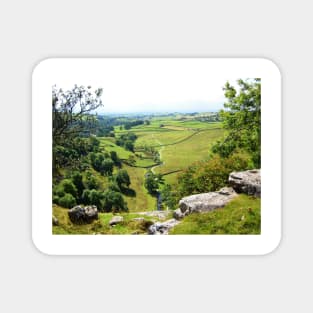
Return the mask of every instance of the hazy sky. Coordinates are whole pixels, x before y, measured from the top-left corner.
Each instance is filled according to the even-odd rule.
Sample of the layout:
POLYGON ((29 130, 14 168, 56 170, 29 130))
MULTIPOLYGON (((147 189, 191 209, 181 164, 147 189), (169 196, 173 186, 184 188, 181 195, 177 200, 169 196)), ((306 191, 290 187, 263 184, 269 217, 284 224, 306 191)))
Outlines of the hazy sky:
POLYGON ((94 88, 103 87, 103 107, 98 110, 98 113, 106 113, 110 112, 114 113, 131 112, 168 112, 179 111, 183 112, 206 111, 215 111, 221 109, 225 100, 222 88, 228 80, 233 83, 237 77, 230 77, 220 76, 218 72, 212 71, 201 61, 186 62, 157 59, 153 61, 146 59, 135 59, 126 61, 121 59, 111 61, 97 67, 97 70, 93 69, 88 72, 88 68, 84 68, 84 78, 79 77, 70 84, 56 85, 65 89, 73 86, 75 83, 79 85, 90 85, 94 88))

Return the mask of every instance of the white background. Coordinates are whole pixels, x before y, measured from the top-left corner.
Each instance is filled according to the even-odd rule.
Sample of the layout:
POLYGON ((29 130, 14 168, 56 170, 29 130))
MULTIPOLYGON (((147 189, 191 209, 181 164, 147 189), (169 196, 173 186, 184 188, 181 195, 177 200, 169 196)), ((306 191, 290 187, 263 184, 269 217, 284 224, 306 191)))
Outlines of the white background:
POLYGON ((155 312, 163 311, 182 312, 200 311, 225 312, 267 312, 284 311, 310 312, 313 308, 311 297, 312 267, 312 226, 313 214, 311 196, 312 176, 312 114, 311 91, 313 63, 311 1, 217 1, 212 4, 208 1, 110 1, 48 1, 2 1, 0 9, 1 55, 0 65, 1 85, 1 205, 1 296, 0 309, 4 312, 96 312, 100 311, 155 312), (38 252, 31 242, 31 70, 39 60, 55 56, 250 56, 269 57, 279 64, 283 75, 283 195, 283 237, 280 247, 273 254, 259 257, 48 257, 38 252))

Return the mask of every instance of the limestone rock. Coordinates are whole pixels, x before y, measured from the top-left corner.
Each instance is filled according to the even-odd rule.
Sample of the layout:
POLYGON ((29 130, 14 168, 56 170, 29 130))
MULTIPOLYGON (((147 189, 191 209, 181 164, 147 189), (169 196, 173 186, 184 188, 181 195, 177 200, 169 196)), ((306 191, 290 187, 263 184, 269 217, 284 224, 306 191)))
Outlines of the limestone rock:
POLYGON ((164 222, 157 222, 149 227, 148 232, 151 235, 167 235, 169 232, 169 230, 181 222, 175 219, 171 219, 164 222))
POLYGON ((173 215, 174 218, 178 220, 182 219, 185 215, 181 210, 179 207, 178 209, 174 210, 173 215))
POLYGON ((124 219, 123 216, 113 216, 109 223, 110 226, 115 226, 115 225, 120 223, 123 222, 124 219))
POLYGON ((95 206, 85 206, 87 207, 80 206, 76 206, 72 208, 67 212, 72 223, 77 224, 87 224, 92 223, 94 220, 98 219, 98 214, 97 207, 95 206))
POLYGON ((179 208, 184 216, 194 212, 206 212, 214 210, 214 209, 223 207, 231 200, 237 196, 237 193, 232 189, 234 188, 225 187, 220 190, 221 191, 205 193, 193 195, 182 198, 179 202, 179 208))
POLYGON ((239 193, 243 193, 254 196, 259 197, 261 196, 261 172, 258 168, 253 170, 249 170, 241 172, 232 172, 229 176, 229 184, 233 187, 235 191, 239 193))

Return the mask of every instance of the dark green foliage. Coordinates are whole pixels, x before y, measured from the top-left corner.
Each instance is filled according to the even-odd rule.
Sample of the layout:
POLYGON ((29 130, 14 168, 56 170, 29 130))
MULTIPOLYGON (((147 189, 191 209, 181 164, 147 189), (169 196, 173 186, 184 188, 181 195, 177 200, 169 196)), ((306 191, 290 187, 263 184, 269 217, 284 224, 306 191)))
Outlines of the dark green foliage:
POLYGON ((116 144, 120 146, 122 146, 127 150, 134 152, 134 143, 137 138, 136 134, 129 132, 128 133, 121 135, 121 137, 116 140, 116 144))
POLYGON ((92 192, 88 189, 85 189, 82 194, 82 203, 86 205, 89 204, 90 204, 90 192, 92 192))
POLYGON ((229 174, 233 171, 245 170, 253 167, 253 163, 248 153, 240 151, 242 152, 234 152, 229 158, 223 158, 218 155, 215 155, 207 161, 199 162, 190 167, 181 174, 179 175, 178 179, 179 183, 177 187, 179 197, 183 197, 188 195, 219 190, 221 188, 227 185, 229 174))
POLYGON ((102 161, 101 166, 100 173, 104 175, 111 176, 113 172, 113 168, 114 164, 112 160, 108 158, 106 158, 102 161))
POLYGON ((128 121, 124 124, 124 128, 125 130, 129 130, 130 128, 135 126, 144 124, 144 120, 137 120, 133 121, 128 121))
POLYGON ((89 196, 89 204, 97 206, 98 209, 101 209, 102 206, 101 201, 103 197, 103 193, 100 191, 94 190, 94 189, 90 191, 89 196))
POLYGON ((116 152, 117 151, 110 151, 110 157, 114 163, 114 165, 118 166, 119 168, 121 165, 121 161, 118 156, 116 152))
POLYGON ((124 143, 124 145, 125 149, 130 151, 134 152, 134 145, 132 141, 128 140, 127 139, 124 143))
POLYGON ((77 191, 77 195, 80 200, 81 197, 84 189, 83 178, 81 173, 77 171, 74 171, 72 175, 72 179, 73 183, 75 186, 77 191))
POLYGON ((102 210, 108 212, 113 212, 128 211, 127 205, 123 198, 122 194, 118 192, 110 190, 106 190, 103 194, 102 210))
POLYGON ((63 179, 59 184, 54 190, 54 194, 60 197, 62 197, 66 194, 70 194, 76 199, 78 195, 77 189, 71 179, 63 179))
POLYGON ((145 180, 144 185, 145 187, 151 195, 156 195, 158 191, 159 185, 164 183, 164 181, 161 174, 154 174, 150 169, 145 175, 145 180))
POLYGON ((171 186, 172 185, 166 184, 164 185, 163 185, 160 191, 162 200, 162 204, 164 207, 164 205, 168 207, 166 208, 173 210, 177 208, 178 201, 177 200, 176 191, 173 190, 171 186))
POLYGON ((115 180, 120 189, 121 188, 126 186, 128 188, 131 182, 130 183, 130 178, 128 172, 124 169, 122 169, 118 171, 115 177, 115 180))
POLYGON ((228 157, 237 149, 242 149, 251 154, 255 167, 259 168, 261 165, 261 79, 256 79, 244 81, 241 78, 238 82, 239 89, 237 90, 227 82, 224 88, 225 96, 228 102, 224 103, 225 110, 220 112, 224 127, 228 132, 227 136, 222 140, 217 142, 213 147, 212 151, 218 153, 223 157, 228 157))
POLYGON ((56 204, 59 204, 59 198, 61 198, 57 195, 53 195, 52 202, 56 204))
POLYGON ((109 156, 109 154, 97 153, 92 152, 91 154, 90 152, 90 158, 91 164, 95 170, 99 172, 103 175, 111 176, 113 172, 113 168, 114 164, 112 160, 110 158, 106 158, 106 156, 109 156))
POLYGON ((91 174, 93 173, 87 172, 86 177, 85 184, 87 188, 91 190, 92 189, 97 189, 99 187, 99 183, 94 175, 91 174))
POLYGON ((58 204, 63 207, 68 208, 70 208, 76 205, 76 201, 73 195, 68 193, 65 193, 64 196, 59 198, 58 200, 58 204))

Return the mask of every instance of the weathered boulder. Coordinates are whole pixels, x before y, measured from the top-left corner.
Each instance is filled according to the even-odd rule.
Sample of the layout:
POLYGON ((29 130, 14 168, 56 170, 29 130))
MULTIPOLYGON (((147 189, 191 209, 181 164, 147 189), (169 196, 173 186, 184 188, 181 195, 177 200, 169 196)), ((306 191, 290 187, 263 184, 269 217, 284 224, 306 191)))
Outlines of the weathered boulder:
POLYGON ((76 206, 72 208, 67 212, 72 223, 77 224, 87 224, 92 223, 94 220, 98 219, 98 214, 97 207, 95 206, 85 206, 87 207, 80 206, 76 206))
POLYGON ((144 215, 150 217, 155 217, 159 219, 164 220, 169 216, 167 215, 170 215, 172 211, 170 210, 166 211, 156 210, 154 211, 140 212, 136 212, 137 214, 144 215))
POLYGON ((58 226, 59 225, 59 221, 58 220, 55 216, 52 216, 52 225, 54 226, 58 226))
POLYGON ((178 220, 182 219, 185 215, 181 210, 179 207, 178 209, 174 210, 173 215, 174 218, 178 220))
POLYGON ((206 212, 211 211, 215 209, 223 207, 230 201, 238 195, 233 188, 227 187, 223 187, 220 191, 198 194, 189 196, 182 198, 179 202, 179 206, 180 212, 183 216, 179 218, 194 212, 206 212))
POLYGON ((233 187, 235 191, 239 193, 243 193, 254 196, 259 197, 261 196, 261 172, 258 168, 253 170, 249 170, 240 172, 232 172, 229 176, 229 184, 233 187))
POLYGON ((164 222, 157 222, 150 226, 148 230, 148 234, 153 235, 167 235, 169 232, 169 230, 181 222, 175 219, 171 219, 164 222))
POLYGON ((115 225, 120 223, 123 222, 124 219, 123 216, 113 216, 109 223, 110 226, 115 226, 115 225))

